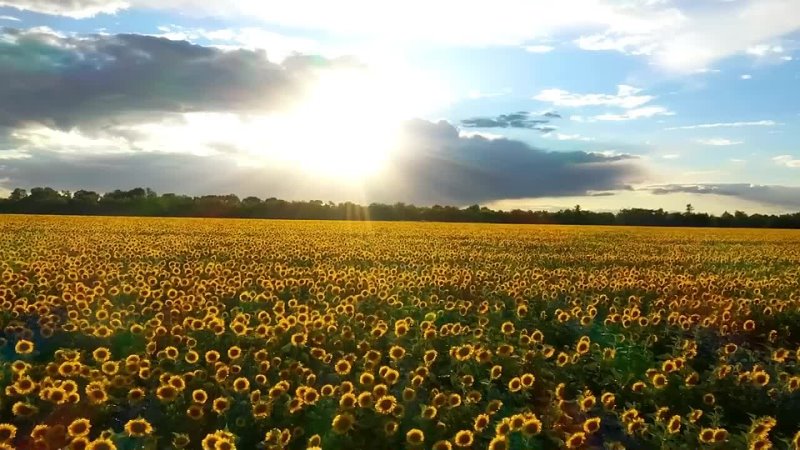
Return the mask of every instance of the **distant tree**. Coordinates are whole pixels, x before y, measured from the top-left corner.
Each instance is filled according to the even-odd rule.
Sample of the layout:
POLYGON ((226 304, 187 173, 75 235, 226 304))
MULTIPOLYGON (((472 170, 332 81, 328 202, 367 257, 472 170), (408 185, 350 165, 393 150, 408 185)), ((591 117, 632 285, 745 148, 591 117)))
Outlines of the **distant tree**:
POLYGON ((14 201, 18 201, 24 199, 28 195, 26 189, 16 188, 10 193, 9 198, 9 200, 14 201))
POLYGON ((86 190, 79 190, 71 194, 67 191, 57 191, 49 187, 33 187, 29 192, 21 188, 14 189, 7 199, 0 199, 0 213, 59 214, 85 214, 196 217, 238 217, 296 219, 382 220, 391 221, 399 220, 457 222, 485 222, 531 224, 585 224, 608 225, 683 226, 707 226, 771 228, 800 228, 800 213, 776 215, 753 214, 737 211, 733 214, 726 212, 719 216, 696 212, 691 204, 687 204, 685 212, 668 212, 663 209, 628 208, 615 213, 586 211, 579 206, 554 212, 525 210, 500 211, 476 204, 464 207, 435 205, 430 207, 401 203, 390 204, 374 203, 364 206, 350 202, 338 203, 320 200, 302 201, 288 201, 270 197, 263 201, 253 196, 240 200, 235 194, 194 197, 169 193, 159 195, 149 188, 135 188, 127 191, 115 190, 101 194, 86 190))

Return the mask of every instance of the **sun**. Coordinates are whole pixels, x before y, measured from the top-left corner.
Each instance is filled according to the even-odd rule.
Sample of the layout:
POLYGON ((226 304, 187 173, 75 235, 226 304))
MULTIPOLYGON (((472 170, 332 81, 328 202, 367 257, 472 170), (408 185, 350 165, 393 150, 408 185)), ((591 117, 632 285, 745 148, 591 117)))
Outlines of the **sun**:
POLYGON ((300 103, 290 111, 273 116, 269 127, 268 148, 264 150, 269 156, 308 174, 335 179, 344 182, 360 182, 367 178, 377 176, 384 170, 399 147, 403 122, 428 109, 436 96, 431 82, 402 71, 380 71, 361 68, 335 70, 321 74, 300 103))
POLYGON ((355 70, 344 70, 328 74, 318 80, 300 106, 283 118, 281 130, 285 133, 277 145, 291 147, 292 151, 284 155, 307 171, 343 177, 362 177, 379 171, 389 158, 398 138, 399 127, 402 119, 385 97, 381 91, 380 81, 366 73, 355 70))

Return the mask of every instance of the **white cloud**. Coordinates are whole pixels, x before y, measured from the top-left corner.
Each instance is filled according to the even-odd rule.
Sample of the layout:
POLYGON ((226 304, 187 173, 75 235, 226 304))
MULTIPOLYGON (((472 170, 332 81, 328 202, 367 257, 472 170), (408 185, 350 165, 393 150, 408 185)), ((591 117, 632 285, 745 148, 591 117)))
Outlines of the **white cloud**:
MULTIPOLYGON (((522 47, 542 39, 574 40, 582 49, 615 51, 647 57, 657 65, 670 70, 689 72, 712 66, 716 61, 731 55, 774 50, 774 42, 800 29, 800 5, 797 0, 750 0, 705 2, 701 8, 690 2, 674 2, 663 0, 563 0, 543 6, 540 2, 520 0, 496 0, 490 7, 478 0, 415 0, 380 2, 369 0, 297 0, 277 3, 256 0, 0 0, 0 5, 74 17, 86 17, 102 13, 113 13, 127 7, 167 9, 198 17, 212 17, 226 19, 246 18, 261 24, 362 39, 368 42, 434 44, 470 46, 507 45, 522 47), (769 49, 763 51, 759 46, 769 45, 769 49)), ((533 45, 531 48, 544 50, 546 46, 533 45)))
POLYGON ((89 18, 99 14, 112 14, 131 6, 127 1, 117 0, 0 0, 0 7, 6 6, 22 10, 27 10, 45 14, 66 16, 77 19, 89 18))
POLYGON ((195 42, 203 41, 203 44, 225 49, 234 49, 243 48, 251 50, 266 50, 269 58, 276 61, 281 61, 293 53, 314 54, 326 56, 337 56, 346 52, 323 45, 319 42, 312 39, 290 36, 253 27, 216 29, 190 28, 174 25, 160 26, 158 36, 173 40, 185 40, 195 42))
POLYGON ((640 107, 654 99, 655 97, 648 95, 637 95, 641 89, 626 85, 617 85, 617 94, 579 94, 556 88, 543 90, 533 98, 540 101, 551 103, 557 106, 577 107, 592 106, 613 106, 628 109, 640 107))
POLYGON ((490 140, 506 139, 507 137, 503 135, 494 133, 490 133, 481 131, 465 130, 459 130, 459 136, 467 138, 476 137, 481 137, 485 139, 490 140))
POLYGON ((619 121, 632 120, 657 116, 674 115, 673 112, 662 106, 646 105, 656 98, 655 96, 641 94, 642 89, 627 85, 617 85, 617 94, 579 94, 556 88, 543 90, 533 97, 536 100, 550 103, 557 106, 566 107, 592 107, 601 106, 622 108, 622 113, 606 113, 587 117, 579 115, 570 115, 570 120, 578 122, 619 121))
POLYGON ((6 15, 2 15, 1 17, 0 15, 0 20, 13 21, 17 22, 21 21, 19 18, 11 16, 6 15))
POLYGON ((581 48, 587 50, 611 50, 633 55, 646 55, 657 65, 672 71, 691 72, 708 67, 719 60, 736 54, 745 53, 756 56, 784 52, 780 45, 768 45, 762 43, 773 41, 800 29, 800 4, 795 0, 752 0, 737 2, 721 2, 713 7, 678 10, 668 6, 657 10, 662 13, 657 19, 650 17, 651 28, 636 32, 616 29, 612 26, 601 32, 582 36, 574 41, 581 48))
POLYGON ((665 154, 661 156, 664 159, 676 159, 680 157, 680 155, 678 154, 665 154))
POLYGON ((744 74, 740 76, 740 79, 744 80, 748 80, 752 79, 752 75, 748 74, 744 74))
POLYGON ((729 146, 738 145, 744 143, 741 141, 734 141, 729 139, 723 138, 712 138, 708 139, 698 139, 695 141, 703 145, 716 146, 729 146))
POLYGON ((542 135, 546 138, 555 139, 561 141, 577 141, 590 142, 595 140, 595 138, 587 137, 583 136, 579 134, 564 134, 556 132, 550 132, 542 135))
POLYGON ((764 57, 771 54, 780 54, 784 53, 785 49, 780 45, 776 45, 760 44, 747 48, 746 53, 753 56, 760 57, 764 57))
POLYGON ((780 155, 771 159, 776 163, 787 167, 794 168, 800 168, 800 158, 794 157, 790 155, 780 155))
POLYGON ((697 129, 720 128, 733 128, 755 126, 760 126, 769 127, 778 125, 778 123, 772 120, 763 120, 759 121, 728 122, 716 123, 709 123, 692 125, 673 127, 665 128, 665 130, 680 130, 697 129))
POLYGON ((555 47, 548 45, 528 45, 530 46, 525 46, 524 48, 527 52, 534 53, 548 53, 554 50, 556 48, 555 47))
POLYGON ((670 116, 676 114, 661 106, 646 106, 646 107, 631 109, 619 114, 606 113, 592 117, 589 121, 621 121, 632 120, 657 116, 670 116))

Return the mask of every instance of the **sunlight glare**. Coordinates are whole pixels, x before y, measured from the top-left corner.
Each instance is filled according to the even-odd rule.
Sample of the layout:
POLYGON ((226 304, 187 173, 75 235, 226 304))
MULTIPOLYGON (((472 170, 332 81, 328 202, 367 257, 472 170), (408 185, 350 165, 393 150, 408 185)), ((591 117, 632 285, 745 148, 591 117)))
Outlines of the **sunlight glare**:
POLYGON ((299 106, 287 114, 274 117, 273 135, 268 138, 271 148, 268 153, 307 172, 342 180, 357 182, 376 174, 384 167, 396 148, 403 121, 413 117, 413 113, 437 98, 437 89, 433 88, 434 84, 408 72, 396 71, 378 71, 363 69, 339 69, 322 75, 299 106))

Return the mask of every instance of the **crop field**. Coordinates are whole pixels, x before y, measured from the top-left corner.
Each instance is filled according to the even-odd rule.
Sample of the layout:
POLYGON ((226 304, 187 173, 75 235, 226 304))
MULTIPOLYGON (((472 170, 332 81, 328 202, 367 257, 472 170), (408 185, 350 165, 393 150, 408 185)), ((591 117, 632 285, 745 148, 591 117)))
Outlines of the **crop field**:
POLYGON ((316 449, 333 450, 388 449, 800 449, 800 231, 453 224, 2 216, 0 225, 0 449, 316 449))

